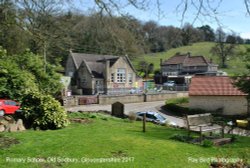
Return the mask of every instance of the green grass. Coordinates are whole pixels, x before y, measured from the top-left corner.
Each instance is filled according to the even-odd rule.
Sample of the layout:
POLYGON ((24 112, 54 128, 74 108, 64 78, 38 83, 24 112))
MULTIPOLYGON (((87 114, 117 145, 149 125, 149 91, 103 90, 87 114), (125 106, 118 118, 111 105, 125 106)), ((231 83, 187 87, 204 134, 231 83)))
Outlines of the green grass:
MULTIPOLYGON (((160 67, 160 59, 166 60, 176 54, 177 52, 184 53, 190 52, 192 56, 193 55, 202 55, 209 59, 213 59, 213 62, 219 64, 220 62, 218 58, 218 56, 212 55, 210 52, 211 48, 216 44, 212 42, 201 42, 199 43, 195 43, 191 45, 177 48, 171 49, 166 52, 156 53, 149 54, 140 56, 132 60, 133 65, 138 69, 139 69, 139 62, 141 61, 145 61, 149 63, 153 63, 154 65, 154 69, 159 71, 160 67)), ((235 54, 229 58, 228 62, 227 62, 229 67, 225 69, 221 69, 226 72, 230 75, 232 75, 240 73, 245 72, 245 63, 240 56, 237 56, 239 52, 241 52, 245 51, 245 47, 249 47, 249 45, 238 45, 236 49, 235 54)))
MULTIPOLYGON (((11 147, 0 150, 0 163, 1 167, 9 167, 13 168, 28 167, 95 167, 125 167, 134 167, 138 168, 151 167, 164 167, 168 168, 181 167, 199 168, 208 167, 209 163, 201 163, 199 159, 219 157, 228 158, 239 158, 246 157, 250 158, 250 147, 249 138, 245 137, 240 137, 235 143, 219 147, 205 148, 201 146, 176 141, 169 139, 176 134, 186 134, 185 130, 178 129, 155 125, 151 123, 147 123, 147 129, 146 133, 142 133, 142 123, 138 121, 132 123, 127 120, 113 118, 103 114, 90 118, 93 122, 86 124, 82 124, 72 123, 66 128, 58 130, 38 131, 28 130, 23 132, 9 133, 2 133, 6 136, 17 139, 20 143, 12 145, 11 147), (81 158, 87 158, 91 159, 98 158, 120 158, 125 158, 124 162, 114 163, 87 163, 81 162, 81 158), (53 164, 53 160, 47 163, 27 163, 28 160, 33 161, 29 158, 40 158, 46 160, 55 158, 60 159, 53 164), (23 158, 26 163, 18 163, 5 160, 8 158, 23 158), (78 163, 62 162, 62 159, 78 159, 78 163)), ((72 117, 90 117, 79 113, 72 117)))

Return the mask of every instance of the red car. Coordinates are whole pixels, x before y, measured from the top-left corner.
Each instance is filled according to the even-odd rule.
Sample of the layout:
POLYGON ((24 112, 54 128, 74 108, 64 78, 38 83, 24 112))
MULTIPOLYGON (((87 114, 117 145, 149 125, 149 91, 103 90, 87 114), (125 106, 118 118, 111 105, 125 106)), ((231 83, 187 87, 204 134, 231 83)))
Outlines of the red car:
POLYGON ((11 100, 4 99, 0 99, 0 116, 2 116, 6 114, 14 114, 17 112, 15 111, 20 111, 20 106, 18 102, 11 100))

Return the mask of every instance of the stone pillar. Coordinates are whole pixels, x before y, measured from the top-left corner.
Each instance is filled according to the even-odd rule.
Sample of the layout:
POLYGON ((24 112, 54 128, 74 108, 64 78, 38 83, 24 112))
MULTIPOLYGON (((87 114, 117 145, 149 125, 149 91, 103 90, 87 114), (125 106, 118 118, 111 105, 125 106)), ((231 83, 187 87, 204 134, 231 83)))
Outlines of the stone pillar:
POLYGON ((104 86, 105 93, 107 93, 109 87, 110 79, 111 81, 110 77, 111 79, 110 68, 110 61, 109 60, 105 60, 105 77, 104 82, 106 82, 102 85, 104 86))

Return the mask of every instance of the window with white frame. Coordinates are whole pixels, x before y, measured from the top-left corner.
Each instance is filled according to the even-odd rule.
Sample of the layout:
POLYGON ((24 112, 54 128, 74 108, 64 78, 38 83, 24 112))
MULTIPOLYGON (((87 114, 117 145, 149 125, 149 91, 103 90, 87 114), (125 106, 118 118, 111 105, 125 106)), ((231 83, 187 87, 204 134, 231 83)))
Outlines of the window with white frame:
POLYGON ((126 70, 123 68, 118 68, 117 71, 117 83, 125 83, 126 81, 126 70))
POLYGON ((114 82, 114 73, 111 73, 111 82, 114 82))
POLYGON ((133 82, 133 75, 134 74, 130 73, 128 75, 128 82, 131 83, 133 82))

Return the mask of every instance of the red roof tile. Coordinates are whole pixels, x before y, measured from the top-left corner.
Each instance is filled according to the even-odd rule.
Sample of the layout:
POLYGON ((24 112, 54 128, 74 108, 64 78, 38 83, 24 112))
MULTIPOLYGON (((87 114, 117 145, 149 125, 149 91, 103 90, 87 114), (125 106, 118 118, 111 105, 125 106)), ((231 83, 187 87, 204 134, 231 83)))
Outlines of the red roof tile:
POLYGON ((192 96, 243 96, 248 95, 235 88, 232 83, 233 82, 231 78, 223 76, 210 77, 206 76, 196 76, 191 79, 191 83, 189 89, 189 95, 192 96))

